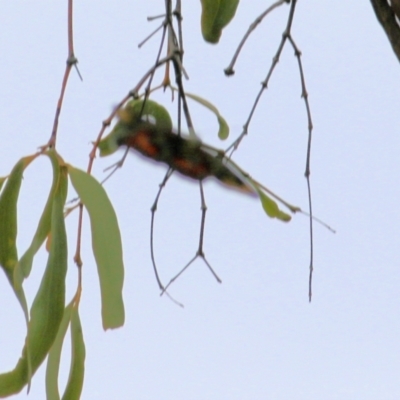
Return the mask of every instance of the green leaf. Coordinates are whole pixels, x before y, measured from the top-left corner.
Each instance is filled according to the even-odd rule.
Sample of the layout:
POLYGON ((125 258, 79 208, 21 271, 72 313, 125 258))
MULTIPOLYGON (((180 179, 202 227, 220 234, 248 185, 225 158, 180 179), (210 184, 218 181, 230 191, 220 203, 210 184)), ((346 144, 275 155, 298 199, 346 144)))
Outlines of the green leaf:
POLYGON ((216 115, 218 121, 219 127, 218 135, 221 140, 224 140, 228 138, 229 134, 229 127, 226 121, 221 115, 216 107, 212 104, 203 98, 193 94, 187 93, 185 93, 187 97, 188 97, 194 100, 210 110, 211 111, 216 115))
POLYGON ((102 307, 102 320, 104 329, 121 327, 124 323, 124 309, 122 293, 124 273, 121 238, 116 215, 111 203, 104 189, 92 176, 81 170, 69 165, 68 170, 71 181, 82 202, 87 210, 90 218, 92 238, 92 245, 93 251, 96 261, 100 283, 102 307))
POLYGON ((77 307, 72 301, 65 309, 63 318, 57 336, 49 353, 46 372, 46 396, 47 400, 60 400, 58 385, 58 377, 62 348, 66 332, 70 324, 71 338, 71 360, 70 373, 64 394, 61 400, 79 400, 83 387, 85 352, 85 347, 79 315, 77 307))
MULTIPOLYGON (((37 155, 33 155, 22 158, 14 167, 8 178, 0 197, 0 265, 4 270, 24 313, 26 323, 28 324, 29 315, 28 314, 28 308, 23 288, 16 284, 14 277, 14 273, 18 258, 16 245, 17 231, 17 204, 23 173, 26 167, 35 159, 37 155)), ((2 178, 1 185, 3 184, 6 178, 2 178)))
POLYGON ((147 99, 143 107, 143 100, 132 100, 121 110, 117 113, 120 119, 110 133, 105 138, 100 141, 98 146, 101 157, 109 155, 113 153, 118 149, 120 140, 125 137, 132 134, 140 126, 140 122, 147 121, 151 123, 159 130, 171 131, 173 126, 171 118, 167 110, 161 105, 149 99, 147 99))
POLYGON ((62 321, 61 321, 57 335, 50 350, 48 357, 46 371, 46 400, 60 400, 58 385, 58 377, 61 355, 62 348, 66 332, 71 320, 72 302, 65 308, 62 321))
POLYGON ((54 195, 58 185, 60 165, 60 161, 59 157, 54 150, 51 150, 45 154, 51 159, 53 171, 53 180, 51 188, 35 234, 29 247, 21 258, 16 268, 15 275, 20 277, 20 284, 22 283, 22 279, 28 277, 30 273, 34 257, 37 252, 49 234, 51 227, 52 208, 54 195))
POLYGON ((8 373, 0 374, 0 397, 8 396, 19 392, 30 381, 30 371, 35 372, 41 364, 49 351, 56 337, 63 316, 65 304, 65 282, 67 267, 67 242, 63 212, 67 191, 67 177, 65 168, 61 167, 59 182, 53 201, 51 227, 51 241, 47 265, 39 288, 32 305, 27 337, 22 355, 14 369, 8 373))
POLYGON ((276 202, 269 197, 263 192, 261 190, 257 189, 263 208, 267 215, 272 218, 276 218, 282 221, 287 222, 291 220, 291 216, 287 214, 280 210, 276 202))
POLYGON ((239 0, 201 0, 202 7, 201 24, 203 38, 208 42, 213 43, 218 43, 222 33, 223 28, 226 27, 235 15, 239 0))
POLYGON ((23 173, 25 169, 36 156, 36 155, 22 158, 14 167, 0 196, 0 264, 12 284, 13 282, 12 273, 18 260, 16 244, 17 230, 17 204, 23 173))
POLYGON ((62 400, 79 400, 82 392, 84 376, 84 365, 86 353, 81 324, 79 316, 78 309, 74 307, 71 314, 71 349, 72 353, 71 358, 71 364, 69 376, 66 388, 62 400))

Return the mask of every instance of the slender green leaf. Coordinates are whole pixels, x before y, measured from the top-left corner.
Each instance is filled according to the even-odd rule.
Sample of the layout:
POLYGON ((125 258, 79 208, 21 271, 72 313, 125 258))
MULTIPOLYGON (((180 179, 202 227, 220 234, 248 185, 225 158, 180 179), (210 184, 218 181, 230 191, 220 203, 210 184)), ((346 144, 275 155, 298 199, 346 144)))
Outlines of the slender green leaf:
POLYGON ((221 115, 216 107, 212 104, 206 100, 199 96, 189 93, 185 93, 187 97, 188 97, 194 100, 210 110, 211 111, 216 115, 218 121, 219 127, 218 135, 221 140, 224 140, 228 138, 229 134, 229 127, 226 121, 221 115))
POLYGON ((31 270, 33 259, 35 255, 49 234, 51 227, 52 208, 54 195, 58 185, 60 168, 59 157, 53 149, 46 154, 51 160, 53 171, 53 180, 51 188, 35 234, 29 247, 19 261, 16 268, 15 274, 21 278, 26 278, 29 274, 31 270))
POLYGON ((3 268, 11 283, 13 283, 12 273, 18 260, 16 244, 17 230, 17 204, 23 173, 25 169, 36 156, 23 157, 14 167, 0 196, 0 265, 3 268))
POLYGON ((67 384, 62 400, 79 400, 82 392, 85 368, 84 370, 85 357, 86 353, 81 324, 78 311, 78 308, 74 307, 71 314, 71 349, 72 353, 71 358, 71 364, 69 376, 67 384))
POLYGON ((15 368, 11 371, 0 375, 0 397, 8 396, 19 392, 30 381, 29 363, 33 374, 38 369, 49 351, 57 334, 63 316, 65 304, 65 282, 67 267, 67 242, 63 212, 67 191, 67 177, 65 168, 61 167, 59 182, 54 198, 52 209, 51 232, 51 241, 47 265, 39 288, 32 305, 31 310, 27 336, 22 354, 15 368))
POLYGON ((68 169, 71 181, 82 202, 87 210, 90 218, 92 237, 92 245, 93 251, 96 261, 100 283, 102 307, 102 320, 104 329, 121 327, 124 322, 124 308, 122 295, 122 291, 124 274, 121 238, 116 215, 111 203, 104 189, 92 176, 81 170, 75 168, 69 164, 68 169))
MULTIPOLYGON (((24 170, 36 157, 36 154, 22 158, 14 167, 8 178, 0 197, 0 265, 4 270, 24 313, 26 323, 28 324, 29 315, 28 314, 28 308, 23 288, 17 285, 14 278, 14 272, 18 259, 16 243, 17 233, 17 203, 24 170)), ((1 178, 3 185, 5 178, 1 178)))
POLYGON ((58 385, 58 378, 61 355, 62 348, 66 332, 71 320, 72 302, 65 308, 63 317, 56 337, 50 350, 48 357, 46 371, 46 400, 60 400, 58 385))
POLYGON ((203 38, 208 42, 213 43, 218 43, 222 33, 223 28, 228 25, 234 16, 239 2, 239 0, 201 0, 202 7, 201 24, 203 38))
POLYGON ((276 218, 282 221, 287 222, 291 220, 291 216, 280 210, 276 202, 269 197, 263 192, 261 190, 257 189, 263 208, 267 215, 272 218, 276 218))

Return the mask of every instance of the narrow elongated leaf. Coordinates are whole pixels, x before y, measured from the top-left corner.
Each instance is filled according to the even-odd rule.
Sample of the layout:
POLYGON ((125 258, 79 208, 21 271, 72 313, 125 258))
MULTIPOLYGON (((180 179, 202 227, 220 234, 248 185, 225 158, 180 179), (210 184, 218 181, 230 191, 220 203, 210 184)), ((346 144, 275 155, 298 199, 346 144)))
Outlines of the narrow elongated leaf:
POLYGON ((264 210, 268 216, 272 218, 276 218, 282 221, 287 222, 291 220, 291 216, 287 214, 280 210, 276 202, 269 197, 263 192, 261 190, 257 190, 264 210))
POLYGON ((85 352, 85 347, 79 315, 77 307, 71 302, 65 309, 63 318, 57 336, 49 353, 46 372, 46 400, 60 400, 58 384, 58 377, 62 348, 68 326, 70 326, 71 334, 71 360, 70 373, 64 394, 61 400, 79 400, 83 387, 85 352))
POLYGON ((3 268, 11 283, 13 283, 12 273, 18 259, 16 246, 17 228, 17 203, 24 169, 25 169, 36 156, 36 155, 22 158, 14 167, 0 196, 0 265, 3 268))
MULTIPOLYGON (((29 320, 28 308, 23 288, 16 284, 14 277, 14 272, 18 259, 16 243, 17 233, 17 204, 24 169, 36 158, 36 154, 22 158, 14 167, 8 178, 0 197, 0 264, 5 272, 24 313, 25 318, 27 325, 29 320)), ((2 185, 6 178, 2 178, 2 185)))
POLYGON ((210 110, 211 111, 216 115, 218 121, 219 127, 218 135, 221 140, 224 140, 228 138, 229 134, 229 127, 226 121, 221 115, 216 107, 212 104, 206 100, 201 97, 198 96, 190 93, 185 93, 187 97, 188 97, 194 100, 210 110))
POLYGON ((63 211, 67 192, 67 177, 65 168, 61 168, 59 182, 52 207, 51 236, 52 237, 47 265, 38 291, 33 302, 26 341, 22 354, 15 368, 11 371, 0 375, 0 397, 8 396, 19 392, 30 380, 30 369, 34 373, 42 363, 53 343, 58 331, 63 316, 65 304, 65 281, 67 266, 67 243, 63 211))
POLYGON ((62 348, 64 341, 65 335, 71 320, 72 302, 65 308, 63 317, 56 337, 50 350, 48 357, 46 371, 46 400, 60 400, 58 385, 58 377, 61 355, 62 348))
POLYGON ((121 327, 124 322, 124 309, 122 293, 124 273, 122 253, 122 247, 121 238, 116 215, 111 203, 103 187, 92 176, 81 170, 75 168, 69 164, 68 169, 71 181, 82 202, 87 210, 90 218, 93 251, 96 261, 100 283, 102 307, 102 320, 104 329, 121 327))
POLYGON ((79 400, 82 392, 84 376, 84 366, 86 353, 81 324, 79 316, 78 308, 74 307, 71 314, 71 323, 70 327, 71 331, 71 364, 69 376, 67 384, 62 400, 79 400))
POLYGON ((16 268, 15 274, 19 275, 20 279, 28 277, 31 270, 33 259, 35 255, 49 234, 51 227, 51 222, 52 208, 54 195, 58 185, 60 165, 59 162, 59 157, 54 150, 50 150, 47 154, 51 161, 53 170, 53 180, 49 195, 37 227, 35 234, 29 247, 21 258, 16 268))

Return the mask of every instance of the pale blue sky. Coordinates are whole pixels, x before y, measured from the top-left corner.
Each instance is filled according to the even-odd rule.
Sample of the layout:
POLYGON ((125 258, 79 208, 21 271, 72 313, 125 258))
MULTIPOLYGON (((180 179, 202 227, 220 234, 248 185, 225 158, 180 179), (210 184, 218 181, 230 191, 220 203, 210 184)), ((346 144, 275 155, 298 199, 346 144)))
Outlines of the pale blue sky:
MULTIPOLYGON (((90 249, 89 225, 85 218, 83 295, 80 309, 87 351, 87 363, 83 399, 195 400, 246 399, 299 400, 394 400, 400 398, 399 290, 400 286, 399 129, 400 66, 374 16, 370 2, 319 2, 299 2, 292 31, 302 53, 314 125, 312 176, 314 213, 338 230, 335 236, 316 224, 314 296, 310 305, 307 296, 309 252, 308 220, 299 214, 289 225, 267 218, 256 200, 231 192, 209 181, 205 185, 208 208, 205 241, 205 255, 224 282, 219 286, 201 261, 197 261, 171 288, 170 293, 186 305, 183 311, 166 298, 160 298, 152 271, 149 246, 150 208, 166 169, 130 155, 124 167, 105 186, 118 215, 124 245, 126 325, 121 329, 104 332, 101 327, 98 278, 90 249)), ((83 82, 72 72, 59 125, 58 151, 71 164, 86 169, 90 145, 113 106, 132 88, 152 64, 159 41, 155 38, 139 51, 136 45, 159 24, 146 22, 146 16, 162 13, 164 1, 88 1, 75 3, 75 50, 83 82)), ((66 29, 66 1, 3 1, 0 8, 2 62, 0 67, 2 147, 0 175, 6 175, 20 157, 34 152, 49 137, 67 54, 66 29)), ((235 76, 228 79, 222 73, 249 23, 269 5, 266 1, 241 2, 236 19, 225 31, 218 47, 202 42, 199 25, 200 1, 183 2, 186 68, 190 77, 185 89, 212 101, 231 124, 231 139, 239 134, 278 45, 286 19, 288 6, 276 11, 250 38, 237 64, 235 76)), ((249 173, 296 205, 307 208, 306 182, 303 176, 307 135, 307 124, 294 51, 287 47, 256 113, 248 135, 234 158, 249 173)), ((174 176, 162 196, 156 218, 156 255, 162 280, 167 281, 193 256, 197 248, 200 217, 199 186, 174 176)), ((50 184, 51 167, 46 159, 36 161, 26 172, 21 192, 19 242, 22 251, 30 241, 50 184)), ((12 368, 19 357, 25 334, 22 314, 4 276, 0 278, 0 316, 1 372, 12 368)), ((217 139, 215 117, 193 104, 192 113, 196 129, 204 141, 222 148, 226 146, 217 139)), ((75 291, 77 274, 73 261, 77 218, 75 214, 66 220, 70 239, 69 257, 68 300, 75 291)), ((45 264, 46 252, 41 251, 25 289, 32 300, 45 264)), ((44 399, 44 367, 40 368, 33 381, 30 399, 44 399)), ((94 175, 100 180, 105 169, 123 154, 95 161, 94 175)), ((60 381, 64 386, 69 366, 67 346, 60 381)), ((173 110, 169 94, 155 98, 173 110)), ((27 399, 25 390, 14 399, 27 399)))

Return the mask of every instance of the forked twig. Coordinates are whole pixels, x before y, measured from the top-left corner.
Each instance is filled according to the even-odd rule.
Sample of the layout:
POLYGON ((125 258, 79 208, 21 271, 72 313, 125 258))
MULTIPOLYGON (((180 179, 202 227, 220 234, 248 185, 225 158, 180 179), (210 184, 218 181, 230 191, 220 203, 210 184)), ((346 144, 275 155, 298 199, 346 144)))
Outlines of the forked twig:
MULTIPOLYGON (((230 152, 229 157, 231 157, 233 153, 239 146, 245 135, 247 135, 249 126, 263 92, 267 89, 271 77, 277 65, 286 42, 289 41, 295 53, 297 59, 301 83, 301 96, 304 100, 306 109, 308 125, 308 135, 305 173, 304 173, 307 183, 309 213, 310 253, 309 280, 309 288, 308 293, 309 301, 311 301, 312 295, 313 257, 313 220, 321 221, 313 217, 311 188, 310 177, 310 164, 312 133, 313 127, 309 102, 306 87, 302 62, 301 59, 301 52, 297 46, 292 36, 291 31, 297 0, 290 0, 291 4, 286 27, 282 35, 282 38, 265 79, 261 82, 261 87, 257 95, 241 133, 235 141, 227 148, 226 152, 230 152)), ((225 69, 225 73, 229 75, 234 73, 233 68, 240 51, 249 35, 268 13, 278 6, 282 5, 284 1, 278 1, 273 4, 250 25, 249 29, 240 43, 238 48, 229 66, 225 69)), ((273 196, 282 202, 282 199, 276 197, 273 193, 269 193, 273 196)), ((332 228, 323 223, 329 229, 334 232, 332 228)), ((293 210, 289 207, 293 213, 301 210, 293 210)))
POLYGON ((296 5, 296 0, 292 0, 287 22, 286 27, 282 35, 282 38, 278 47, 277 51, 272 60, 272 62, 265 79, 261 83, 261 87, 259 91, 253 104, 248 117, 243 127, 242 133, 239 136, 227 149, 226 152, 230 151, 230 158, 235 150, 236 151, 239 145, 243 139, 245 135, 247 135, 249 126, 263 92, 268 88, 269 81, 279 61, 282 52, 286 42, 290 34, 296 5))
POLYGON ((169 288, 171 284, 177 280, 190 266, 198 257, 202 258, 204 262, 219 284, 223 282, 222 281, 211 266, 207 259, 206 260, 205 254, 203 248, 204 234, 205 226, 205 222, 207 207, 206 205, 202 181, 199 181, 201 198, 201 209, 202 213, 199 240, 199 245, 195 255, 174 277, 170 279, 170 280, 163 290, 162 294, 169 288))
POLYGON ((101 181, 101 185, 103 185, 120 167, 121 169, 123 165, 129 152, 129 148, 127 148, 124 153, 123 157, 118 161, 110 166, 106 168, 105 168, 103 172, 105 172, 109 170, 111 170, 111 172, 101 181))

